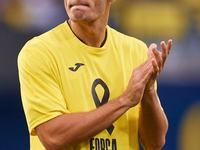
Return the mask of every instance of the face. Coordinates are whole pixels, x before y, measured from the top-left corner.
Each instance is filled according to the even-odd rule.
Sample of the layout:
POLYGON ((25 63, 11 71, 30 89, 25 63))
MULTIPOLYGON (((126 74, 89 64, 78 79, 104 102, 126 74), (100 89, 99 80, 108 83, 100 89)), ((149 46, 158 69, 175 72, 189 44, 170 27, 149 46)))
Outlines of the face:
POLYGON ((107 17, 108 13, 110 0, 64 0, 65 6, 65 8, 70 19, 75 22, 78 21, 92 21, 96 20, 101 17, 107 17))

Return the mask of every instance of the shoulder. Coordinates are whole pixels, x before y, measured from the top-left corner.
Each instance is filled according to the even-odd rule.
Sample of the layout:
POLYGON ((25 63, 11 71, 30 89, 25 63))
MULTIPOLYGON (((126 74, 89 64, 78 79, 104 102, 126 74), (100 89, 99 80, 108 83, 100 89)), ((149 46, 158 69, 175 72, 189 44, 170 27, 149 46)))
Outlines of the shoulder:
POLYGON ((52 46, 58 44, 64 40, 65 38, 63 37, 67 37, 66 27, 66 23, 63 23, 50 30, 40 35, 35 37, 29 41, 28 42, 27 46, 29 47, 33 46, 33 47, 37 45, 37 46, 48 45, 52 46))
POLYGON ((68 36, 65 31, 67 30, 65 28, 66 26, 64 22, 56 27, 38 36, 36 36, 31 39, 24 45, 19 54, 19 58, 21 55, 39 59, 39 57, 46 56, 48 56, 47 53, 49 54, 56 50, 57 47, 66 40, 67 40, 68 36))
POLYGON ((122 33, 115 30, 116 29, 111 28, 108 26, 107 28, 110 34, 110 39, 111 43, 115 46, 116 49, 121 49, 121 52, 122 50, 124 54, 125 52, 129 54, 132 54, 133 56, 137 56, 142 58, 142 60, 145 60, 147 56, 147 52, 148 48, 146 44, 142 41, 134 37, 126 35, 122 33))

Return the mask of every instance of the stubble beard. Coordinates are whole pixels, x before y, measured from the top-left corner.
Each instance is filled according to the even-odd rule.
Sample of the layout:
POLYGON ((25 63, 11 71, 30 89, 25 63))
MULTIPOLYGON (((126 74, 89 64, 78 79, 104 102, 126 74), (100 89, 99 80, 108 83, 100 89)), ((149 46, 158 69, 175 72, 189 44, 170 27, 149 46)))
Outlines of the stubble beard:
POLYGON ((79 21, 89 21, 93 20, 91 14, 89 12, 85 12, 81 10, 74 10, 74 11, 71 16, 69 16, 71 20, 76 22, 79 21))

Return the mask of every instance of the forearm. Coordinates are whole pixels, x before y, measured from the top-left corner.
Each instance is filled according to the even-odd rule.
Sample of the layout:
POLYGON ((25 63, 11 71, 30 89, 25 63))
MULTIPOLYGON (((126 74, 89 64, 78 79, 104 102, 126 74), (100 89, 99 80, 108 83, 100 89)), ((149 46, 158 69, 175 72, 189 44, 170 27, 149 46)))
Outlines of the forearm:
POLYGON ((82 113, 64 114, 51 120, 50 121, 45 123, 41 126, 41 125, 36 128, 36 131, 41 141, 46 148, 58 149, 62 149, 64 147, 68 147, 74 144, 78 143, 82 141, 90 138, 107 128, 123 114, 130 108, 125 104, 124 100, 120 97, 107 103, 95 110, 90 112, 82 113))
POLYGON ((150 149, 156 150, 161 149, 165 143, 165 136, 167 132, 168 126, 168 122, 164 112, 162 109, 158 100, 157 94, 155 90, 150 91, 152 92, 147 92, 145 91, 143 98, 141 102, 140 116, 139 119, 139 134, 142 145, 146 150, 152 150, 150 149))

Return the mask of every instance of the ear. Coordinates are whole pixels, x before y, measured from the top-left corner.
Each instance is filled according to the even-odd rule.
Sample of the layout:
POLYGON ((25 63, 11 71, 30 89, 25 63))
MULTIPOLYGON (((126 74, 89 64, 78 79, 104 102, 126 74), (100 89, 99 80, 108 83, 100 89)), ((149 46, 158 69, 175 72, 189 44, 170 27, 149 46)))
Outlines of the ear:
POLYGON ((107 1, 113 2, 116 0, 109 0, 107 1))

